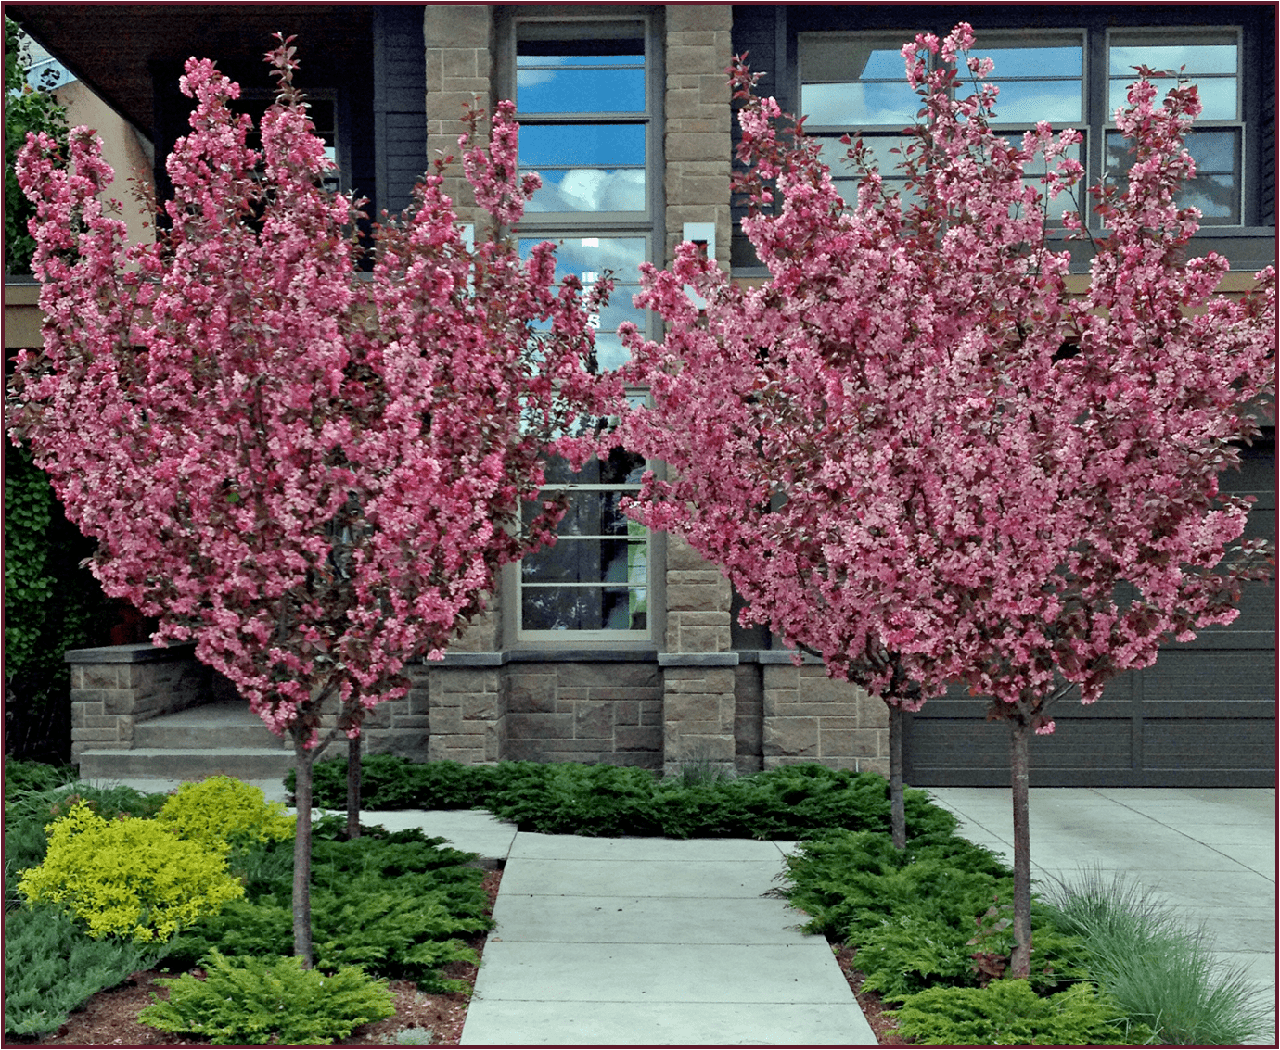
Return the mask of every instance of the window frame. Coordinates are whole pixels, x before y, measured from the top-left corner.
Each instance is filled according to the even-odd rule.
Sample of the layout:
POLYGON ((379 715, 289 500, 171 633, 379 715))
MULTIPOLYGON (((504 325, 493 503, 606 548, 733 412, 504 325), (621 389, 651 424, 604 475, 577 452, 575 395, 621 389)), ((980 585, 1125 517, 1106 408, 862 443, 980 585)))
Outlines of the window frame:
MULTIPOLYGON (((1055 131, 1074 126, 1084 137, 1079 159, 1085 168, 1084 186, 1093 185, 1108 174, 1107 140, 1116 130, 1110 105, 1110 51, 1113 34, 1124 38, 1185 36, 1194 44, 1196 34, 1232 35, 1236 49, 1236 120, 1214 119, 1197 120, 1191 135, 1198 131, 1231 130, 1236 136, 1234 215, 1230 219, 1202 218, 1200 237, 1243 235, 1250 230, 1250 171, 1255 145, 1248 120, 1249 94, 1248 42, 1244 26, 1234 22, 1208 25, 1157 25, 1143 24, 1099 26, 1091 23, 1043 28, 1045 36, 1077 35, 1082 44, 1082 119, 1077 122, 1053 122, 1055 131)), ((794 91, 798 104, 804 85, 804 43, 806 37, 867 37, 908 40, 921 30, 876 28, 870 29, 797 30, 795 37, 794 91)), ((816 138, 833 138, 843 133, 862 132, 869 145, 874 138, 894 138, 893 125, 843 125, 811 124, 806 120, 806 132, 816 138)), ((988 47, 1000 47, 1001 38, 1038 32, 1038 26, 980 26, 975 54, 988 54, 988 47)), ((1027 122, 993 120, 992 129, 1007 137, 1030 126, 1027 122)), ((1086 207, 1083 216, 1087 226, 1096 229, 1099 219, 1086 207)), ((993 82, 1000 83, 1000 71, 997 64, 993 82)), ((842 181, 839 169, 832 167, 837 182, 842 181)), ((929 30, 939 34, 937 25, 929 30)), ((1064 208, 1070 205, 1059 199, 1064 208)))
MULTIPOLYGON (((603 22, 643 24, 645 47, 645 111, 523 112, 517 108, 516 121, 522 125, 554 127, 586 123, 643 125, 645 129, 645 211, 526 212, 514 231, 520 239, 562 241, 580 238, 644 238, 644 259, 654 262, 665 244, 663 127, 662 106, 665 89, 663 18, 661 8, 605 5, 562 6, 510 5, 499 10, 496 25, 496 96, 518 102, 516 82, 521 27, 535 26, 536 39, 599 39, 598 28, 603 22)), ((644 629, 527 629, 523 627, 524 582, 521 561, 505 567, 502 581, 503 593, 512 599, 503 602, 503 634, 516 648, 536 652, 578 650, 588 651, 652 650, 665 633, 665 544, 660 533, 645 529, 647 580, 645 584, 646 623, 644 629)), ((619 586, 636 589, 632 583, 600 579, 575 585, 604 591, 619 586)), ((582 491, 636 491, 639 485, 581 484, 582 491)), ((641 331, 649 338, 657 338, 657 320, 646 311, 641 331)), ((552 483, 545 486, 548 491, 576 488, 572 483, 552 483)), ((628 391, 631 397, 647 397, 644 391, 628 391)))
MULTIPOLYGON (((1246 94, 1245 43, 1244 27, 1240 23, 1209 26, 1156 26, 1152 25, 1108 26, 1102 33, 1101 83, 1099 89, 1101 96, 1101 118, 1098 122, 1099 140, 1095 181, 1108 175, 1107 139, 1117 131, 1110 95, 1113 79, 1110 69, 1110 56, 1113 35, 1134 36, 1145 34, 1168 36, 1185 35, 1192 44, 1197 34, 1229 34, 1233 37, 1237 58, 1234 80, 1236 85, 1236 119, 1196 119, 1188 138, 1194 137, 1197 133, 1218 129, 1230 129, 1237 135, 1236 170, 1238 177, 1235 198, 1235 218, 1226 220, 1202 216, 1200 220, 1201 231, 1211 233, 1245 228, 1249 200, 1248 171, 1249 132, 1245 116, 1246 94)), ((1194 73, 1189 79, 1194 82, 1194 73)))

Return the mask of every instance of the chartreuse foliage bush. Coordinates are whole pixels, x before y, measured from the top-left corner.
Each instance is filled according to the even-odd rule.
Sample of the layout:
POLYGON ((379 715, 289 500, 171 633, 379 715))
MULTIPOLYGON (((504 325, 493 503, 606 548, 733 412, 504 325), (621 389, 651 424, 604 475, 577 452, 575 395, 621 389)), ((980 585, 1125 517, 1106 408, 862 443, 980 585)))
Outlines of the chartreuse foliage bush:
POLYGON ((139 1021, 161 1030, 204 1037, 216 1045, 247 1044, 313 1045, 329 1043, 349 1035, 357 1026, 392 1016, 395 1003, 385 983, 371 978, 358 967, 343 967, 330 974, 321 969, 304 969, 296 956, 226 958, 215 951, 206 963, 207 975, 203 981, 189 974, 173 979, 161 979, 157 983, 170 989, 169 1001, 157 1001, 140 1012, 139 1021))
MULTIPOLYGON (((705 837, 798 838, 828 828, 888 830, 889 808, 886 781, 877 774, 833 770, 817 764, 797 764, 747 776, 721 780, 679 777, 663 779, 639 768, 565 763, 502 762, 492 766, 468 766, 446 761, 416 764, 388 755, 365 756, 362 765, 362 804, 367 808, 483 808, 530 831, 592 835, 659 835, 676 838, 705 837)), ((905 802, 908 833, 914 836, 949 833, 956 826, 953 816, 928 802, 925 792, 907 789, 905 802)), ((315 804, 335 809, 346 806, 346 761, 337 759, 315 764, 315 804)))
POLYGON ((1078 983, 1050 996, 1039 996, 1027 981, 1010 979, 997 981, 984 988, 937 987, 909 996, 901 1008, 889 1013, 898 1019, 899 1034, 921 1045, 1039 1045, 1072 1046, 1142 1044, 1149 1041, 1151 1032, 1142 1025, 1128 1025, 1115 1001, 1099 994, 1090 983, 1078 983))
POLYGON ((157 823, 182 838, 200 843, 209 849, 227 851, 231 845, 291 840, 293 836, 296 818, 288 814, 280 802, 267 803, 262 789, 227 776, 211 776, 201 781, 184 783, 169 797, 156 817, 157 823))
POLYGON ((152 820, 126 816, 109 821, 94 813, 85 802, 77 802, 50 826, 48 851, 42 864, 21 874, 18 888, 30 902, 56 904, 84 923, 91 937, 119 936, 141 942, 165 940, 203 915, 217 912, 226 902, 243 895, 244 887, 227 872, 225 856, 194 842, 181 839, 152 820))
POLYGON ((154 966, 159 953, 158 947, 115 938, 95 940, 87 936, 67 914, 52 906, 36 905, 12 909, 5 914, 4 1025, 5 1034, 30 1035, 55 1030, 73 1010, 95 993, 124 981, 133 972, 154 966))

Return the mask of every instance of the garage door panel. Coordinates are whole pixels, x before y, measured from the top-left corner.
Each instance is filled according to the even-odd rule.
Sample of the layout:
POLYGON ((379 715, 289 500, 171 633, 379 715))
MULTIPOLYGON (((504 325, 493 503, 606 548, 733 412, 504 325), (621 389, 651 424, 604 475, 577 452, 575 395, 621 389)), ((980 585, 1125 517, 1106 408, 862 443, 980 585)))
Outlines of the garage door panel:
POLYGON ((1143 670, 1144 698, 1149 701, 1208 701, 1229 703, 1243 701, 1270 701, 1274 697, 1275 677, 1274 653, 1255 650, 1226 651, 1180 647, 1164 651, 1156 664, 1143 670))
POLYGON ((1143 718, 1144 767, 1148 770, 1169 769, 1177 770, 1203 768, 1206 754, 1214 756, 1214 768, 1224 771, 1253 770, 1269 772, 1274 766, 1274 724, 1271 720, 1244 718, 1157 719, 1143 718))

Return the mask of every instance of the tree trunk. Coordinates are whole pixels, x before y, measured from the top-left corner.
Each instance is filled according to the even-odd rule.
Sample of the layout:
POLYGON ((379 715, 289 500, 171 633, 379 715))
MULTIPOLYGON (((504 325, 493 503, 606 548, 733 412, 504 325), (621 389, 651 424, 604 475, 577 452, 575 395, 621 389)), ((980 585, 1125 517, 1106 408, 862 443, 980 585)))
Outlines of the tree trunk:
POLYGON ((906 840, 902 766, 902 728, 903 716, 901 707, 896 704, 889 704, 889 739, 890 761, 889 787, 891 834, 893 846, 899 850, 905 849, 906 840))
POLYGON ((311 895, 312 817, 314 751, 310 751, 303 746, 307 730, 294 726, 292 730, 295 756, 297 821, 295 837, 292 899, 294 951, 302 960, 303 967, 309 969, 314 966, 314 952, 311 917, 311 895))
POLYGON ((1010 759, 1013 811, 1014 865, 1014 947, 1010 962, 1010 976, 1016 978, 1028 978, 1030 973, 1031 931, 1031 899, 1029 809, 1029 778, 1030 724, 1025 717, 1019 715, 1011 720, 1010 759))
POLYGON ((360 837, 361 789, 362 768, 361 763, 362 737, 349 738, 348 747, 347 795, 347 815, 346 836, 348 840, 354 840, 360 837))

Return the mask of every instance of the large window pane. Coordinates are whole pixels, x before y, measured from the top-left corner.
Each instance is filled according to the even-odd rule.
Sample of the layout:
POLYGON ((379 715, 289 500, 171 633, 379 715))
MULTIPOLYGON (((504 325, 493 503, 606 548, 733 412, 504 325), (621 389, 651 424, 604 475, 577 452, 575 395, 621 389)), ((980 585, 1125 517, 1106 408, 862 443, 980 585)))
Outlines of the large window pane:
POLYGON ((1015 47, 997 46, 986 46, 980 35, 975 52, 979 57, 991 57, 994 64, 993 77, 998 80, 1003 77, 1030 78, 1034 79, 1051 78, 1073 78, 1079 80, 1083 75, 1083 45, 1078 43, 1043 46, 1029 44, 1015 47))
MULTIPOLYGON (((1109 114, 1126 105, 1127 86, 1138 78, 1137 67, 1142 66, 1171 74, 1196 85, 1204 109, 1199 120, 1239 120, 1239 47, 1234 31, 1195 30, 1189 31, 1116 32, 1111 35, 1108 49, 1109 93, 1109 114)), ((1178 81, 1170 78, 1166 83, 1172 88, 1178 81)))
POLYGON ((647 185, 645 169, 625 169, 593 168, 558 170, 541 167, 532 169, 542 178, 542 185, 529 202, 525 210, 530 213, 545 213, 644 212, 647 201, 647 185))
POLYGON ((913 122, 920 100, 906 81, 904 62, 900 50, 903 38, 865 34, 803 34, 799 38, 801 85, 801 112, 808 116, 810 127, 827 126, 907 125, 913 122))
POLYGON ((548 59, 521 59, 517 75, 517 108, 522 113, 559 113, 592 111, 609 112, 643 112, 645 108, 645 75, 642 56, 632 57, 619 56, 609 61, 637 63, 638 68, 578 68, 570 63, 580 64, 590 60, 559 57, 548 59))
POLYGON ((901 84, 871 82, 873 83, 848 82, 801 85, 801 112, 808 117, 808 126, 828 126, 896 125, 904 128, 913 123, 920 104, 914 92, 904 80, 901 84))
POLYGON ((1017 81, 1003 80, 996 74, 992 81, 1000 88, 992 121, 1003 123, 1014 123, 1025 126, 1033 125, 1039 121, 1047 121, 1057 127, 1075 126, 1082 118, 1082 98, 1081 81, 1045 81, 1025 80, 1017 81))
POLYGON ((645 165, 645 126, 638 124, 553 124, 521 126, 519 136, 519 163, 522 168, 538 168, 544 166, 559 166, 563 167, 645 165))
MULTIPOLYGON (((1238 128, 1212 128, 1189 133, 1185 144, 1197 165, 1197 176, 1185 185, 1177 201, 1180 206, 1198 208, 1202 214, 1202 223, 1236 225, 1241 221, 1240 132, 1238 128)), ((1134 161, 1128 142, 1116 131, 1107 134, 1107 156, 1108 178, 1122 181, 1134 161)))
POLYGON ((643 632, 647 630, 647 592, 646 588, 610 587, 525 587, 522 592, 522 628, 525 632, 548 631, 620 631, 643 632))

